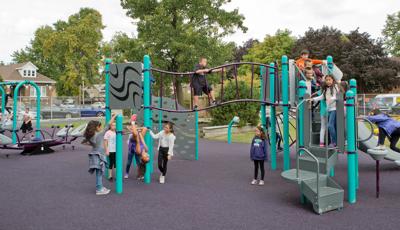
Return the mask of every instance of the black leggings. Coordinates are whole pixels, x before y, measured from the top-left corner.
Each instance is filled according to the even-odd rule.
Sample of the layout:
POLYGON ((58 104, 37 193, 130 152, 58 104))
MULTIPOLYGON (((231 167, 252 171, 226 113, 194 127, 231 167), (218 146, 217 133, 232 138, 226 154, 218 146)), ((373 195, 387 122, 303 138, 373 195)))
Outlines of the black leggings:
POLYGON ((258 177, 258 170, 260 166, 261 176, 261 180, 264 180, 265 171, 264 166, 264 160, 254 160, 254 179, 257 179, 258 177))
POLYGON ((158 167, 163 176, 165 176, 167 171, 168 155, 169 148, 161 147, 159 148, 158 161, 158 167))
MULTIPOLYGON (((390 149, 392 149, 392 150, 400 153, 400 149, 396 147, 398 140, 399 142, 400 136, 400 128, 396 128, 398 129, 394 130, 389 139, 390 143, 390 149)), ((388 136, 386 132, 383 128, 379 128, 378 141, 379 145, 384 145, 385 140, 386 136, 388 136)))

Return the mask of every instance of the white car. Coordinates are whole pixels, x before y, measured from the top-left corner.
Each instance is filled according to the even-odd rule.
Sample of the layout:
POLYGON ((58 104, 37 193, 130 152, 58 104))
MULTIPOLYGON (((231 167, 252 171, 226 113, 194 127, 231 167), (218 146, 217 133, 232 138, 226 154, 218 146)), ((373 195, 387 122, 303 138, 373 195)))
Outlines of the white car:
POLYGON ((104 102, 96 102, 91 105, 91 106, 95 108, 105 108, 106 107, 104 102))

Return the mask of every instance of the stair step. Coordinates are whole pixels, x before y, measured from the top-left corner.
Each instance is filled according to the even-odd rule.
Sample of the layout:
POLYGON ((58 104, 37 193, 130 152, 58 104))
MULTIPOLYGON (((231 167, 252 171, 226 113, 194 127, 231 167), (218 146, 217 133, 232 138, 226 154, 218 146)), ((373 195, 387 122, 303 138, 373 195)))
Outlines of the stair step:
POLYGON ((283 178, 291 182, 298 182, 303 180, 307 180, 314 179, 317 177, 317 174, 314 172, 303 170, 299 170, 299 178, 297 178, 296 171, 296 169, 291 169, 282 172, 281 175, 283 178))

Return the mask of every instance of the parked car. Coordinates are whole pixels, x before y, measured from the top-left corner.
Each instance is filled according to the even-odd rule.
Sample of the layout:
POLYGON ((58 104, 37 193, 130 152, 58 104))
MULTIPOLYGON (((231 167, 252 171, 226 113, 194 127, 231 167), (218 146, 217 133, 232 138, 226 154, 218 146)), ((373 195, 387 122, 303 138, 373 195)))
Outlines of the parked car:
POLYGON ((96 107, 90 106, 92 107, 86 107, 80 108, 80 116, 83 117, 101 117, 105 116, 105 108, 103 107, 96 107))
POLYGON ((80 117, 80 111, 76 110, 72 110, 67 108, 61 108, 53 107, 52 109, 48 108, 44 109, 41 110, 41 118, 44 119, 49 119, 53 118, 57 119, 66 118, 73 118, 80 117))

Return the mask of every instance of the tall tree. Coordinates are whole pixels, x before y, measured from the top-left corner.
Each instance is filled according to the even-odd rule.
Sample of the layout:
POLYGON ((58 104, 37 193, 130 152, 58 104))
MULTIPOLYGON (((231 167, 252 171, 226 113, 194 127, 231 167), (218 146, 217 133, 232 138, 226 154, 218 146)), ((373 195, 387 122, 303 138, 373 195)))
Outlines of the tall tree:
POLYGON ((360 33, 357 29, 346 34, 337 29, 324 26, 320 29, 315 29, 311 28, 305 32, 305 35, 297 40, 292 52, 291 58, 297 58, 301 50, 306 49, 311 50, 311 58, 325 59, 329 55, 333 56, 335 64, 341 69, 344 74, 344 79, 347 80, 354 77, 358 82, 360 92, 380 92, 390 90, 400 81, 396 77, 396 70, 398 67, 396 63, 390 60, 384 50, 383 44, 381 40, 372 39, 368 33, 360 33))
POLYGON ((57 92, 61 95, 77 95, 81 84, 91 84, 99 80, 98 67, 100 56, 100 44, 102 37, 101 31, 104 27, 101 14, 96 10, 88 8, 82 8, 79 12, 70 16, 67 21, 58 21, 51 26, 43 26, 36 30, 35 35, 29 46, 22 50, 14 52, 13 57, 14 61, 19 62, 30 61, 38 66, 40 72, 52 78, 57 81, 57 92))
MULTIPOLYGON (((228 44, 222 41, 222 38, 234 32, 239 29, 245 32, 247 29, 243 24, 244 17, 239 14, 238 10, 228 11, 222 8, 222 7, 231 0, 194 0, 190 1, 180 0, 121 0, 122 7, 127 10, 127 15, 132 18, 137 22, 138 30, 138 38, 143 46, 145 52, 151 55, 153 65, 171 71, 187 71, 192 70, 199 57, 204 56, 208 58, 210 65, 220 64, 232 59, 232 54, 234 47, 233 43, 228 44)), ((177 82, 178 96, 179 102, 183 99, 182 95, 181 78, 177 82)))
POLYGON ((249 39, 241 46, 237 46, 235 49, 234 54, 233 61, 238 62, 242 61, 244 56, 248 54, 250 49, 255 45, 259 43, 260 42, 256 39, 249 39))
POLYGON ((286 30, 279 30, 273 35, 267 35, 262 42, 255 44, 243 58, 244 61, 264 63, 267 64, 281 59, 282 55, 287 55, 292 49, 295 42, 295 38, 291 34, 290 30, 284 29, 286 30))
POLYGON ((145 53, 142 46, 137 38, 130 38, 127 34, 123 33, 116 33, 110 42, 106 42, 102 44, 102 54, 107 57, 112 57, 114 63, 121 63, 125 61, 125 60, 130 61, 140 61, 145 53))
POLYGON ((385 43, 386 46, 390 53, 395 56, 400 57, 400 11, 398 12, 387 16, 387 18, 386 23, 384 27, 383 32, 385 43))

